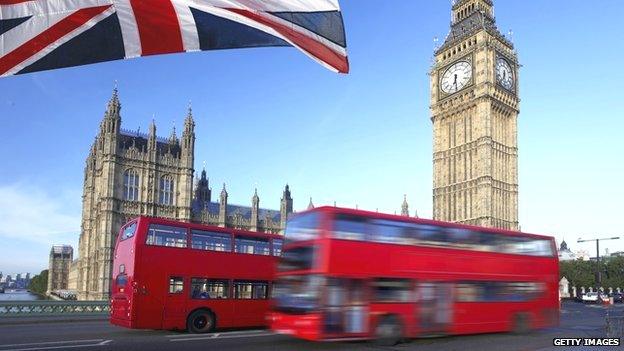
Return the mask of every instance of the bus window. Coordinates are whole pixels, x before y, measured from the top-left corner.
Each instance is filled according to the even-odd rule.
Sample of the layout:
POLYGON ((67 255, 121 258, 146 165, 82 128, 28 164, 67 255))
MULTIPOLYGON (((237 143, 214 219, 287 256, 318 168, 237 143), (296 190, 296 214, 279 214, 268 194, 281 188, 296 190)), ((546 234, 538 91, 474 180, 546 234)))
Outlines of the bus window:
POLYGON ((445 234, 441 227, 429 225, 422 225, 418 224, 414 226, 416 230, 412 234, 416 236, 416 240, 425 242, 430 243, 442 241, 446 240, 441 240, 445 234))
POLYGON ((202 231, 198 230, 191 230, 192 238, 192 248, 196 249, 227 252, 231 252, 231 236, 228 234, 202 231))
POLYGON ((191 298, 196 299, 223 299, 228 298, 229 288, 229 282, 226 280, 213 280, 202 278, 191 278, 191 298))
POLYGON ((136 230, 137 224, 137 222, 136 221, 131 224, 127 226, 123 229, 121 240, 121 241, 125 240, 134 236, 136 230))
POLYGON ((181 277, 171 277, 169 281, 169 293, 172 294, 178 294, 183 292, 183 278, 181 277))
POLYGON ((380 278, 374 280, 372 284, 373 288, 373 300, 377 302, 409 302, 410 300, 411 283, 409 279, 388 279, 380 278))
POLYGON ((154 225, 150 225, 146 242, 147 245, 161 246, 176 247, 183 248, 187 247, 186 233, 186 229, 177 227, 161 225, 156 225, 152 224, 154 225))
POLYGON ((459 302, 518 302, 534 300, 545 290, 543 284, 536 282, 504 282, 482 281, 480 282, 463 282, 456 285, 456 300, 459 302))
POLYGON ((343 215, 338 214, 334 222, 334 228, 333 232, 336 239, 354 240, 358 240, 362 241, 367 239, 368 225, 366 218, 353 216, 343 215))
POLYGON ((281 256, 283 243, 283 240, 279 239, 273 239, 272 244, 273 242, 273 255, 276 256, 281 256))
POLYGON ((235 252, 240 253, 254 254, 261 255, 269 255, 270 253, 268 240, 261 239, 240 237, 235 237, 235 252))
POLYGON ((369 225, 372 241, 385 243, 406 244, 409 242, 409 229, 414 226, 411 224, 397 221, 379 220, 372 220, 369 225))
POLYGON ((289 220, 286 226, 285 235, 286 240, 291 242, 312 240, 317 238, 319 234, 320 220, 320 213, 310 213, 306 214, 298 215, 289 220))
POLYGON ((238 281, 234 281, 234 297, 237 299, 266 299, 268 296, 268 282, 260 282, 238 281))

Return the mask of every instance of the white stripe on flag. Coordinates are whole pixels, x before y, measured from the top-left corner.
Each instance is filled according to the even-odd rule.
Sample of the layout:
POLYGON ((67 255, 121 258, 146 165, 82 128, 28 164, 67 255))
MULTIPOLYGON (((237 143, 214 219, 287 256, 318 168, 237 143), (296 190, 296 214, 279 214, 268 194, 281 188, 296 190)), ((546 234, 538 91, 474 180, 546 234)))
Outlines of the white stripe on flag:
POLYGON ((142 53, 141 43, 137 24, 133 9, 130 3, 130 0, 113 0, 119 21, 121 29, 125 51, 125 58, 131 58, 140 57, 142 53))
POLYGON ((22 2, 14 4, 4 5, 0 5, 0 19, 5 19, 25 17, 30 15, 45 17, 50 14, 69 14, 84 8, 111 5, 114 0, 31 0, 33 1, 22 2))
POLYGON ((199 51, 200 49, 199 37, 196 24, 187 0, 173 0, 172 3, 173 3, 180 27, 184 49, 186 51, 199 51))

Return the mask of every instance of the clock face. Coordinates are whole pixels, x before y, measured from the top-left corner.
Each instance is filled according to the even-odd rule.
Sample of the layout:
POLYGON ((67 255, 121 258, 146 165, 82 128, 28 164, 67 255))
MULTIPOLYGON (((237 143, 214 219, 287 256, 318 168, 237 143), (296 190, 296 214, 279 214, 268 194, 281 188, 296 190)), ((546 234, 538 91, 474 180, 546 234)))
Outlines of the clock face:
POLYGON ((459 61, 448 68, 443 75, 440 81, 441 90, 445 93, 449 94, 453 94, 462 89, 469 83, 472 76, 472 67, 470 63, 466 61, 459 61))
POLYGON ((514 74, 511 66, 505 59, 498 57, 496 65, 496 72, 497 82, 506 89, 511 91, 514 86, 514 74))

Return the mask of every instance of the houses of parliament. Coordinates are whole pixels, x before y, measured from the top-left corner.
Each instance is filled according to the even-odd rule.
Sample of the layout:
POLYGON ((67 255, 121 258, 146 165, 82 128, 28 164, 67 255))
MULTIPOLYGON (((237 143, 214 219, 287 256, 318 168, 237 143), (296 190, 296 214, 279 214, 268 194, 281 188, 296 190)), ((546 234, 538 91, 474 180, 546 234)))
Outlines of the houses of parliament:
MULTIPOLYGON (((435 61, 430 72, 431 101, 430 106, 433 131, 433 218, 437 220, 513 230, 518 230, 518 158, 517 125, 519 110, 518 70, 520 65, 513 43, 497 30, 493 0, 454 0, 452 7, 452 18, 450 31, 445 41, 434 53, 435 61)), ((281 232, 294 205, 288 184, 283 191, 279 211, 259 208, 259 196, 254 192, 250 207, 230 205, 225 184, 214 202, 205 169, 198 180, 194 178, 195 124, 190 107, 185 119, 181 137, 174 128, 168 138, 158 137, 153 121, 147 134, 121 129, 121 106, 116 88, 106 109, 97 135, 88 155, 84 173, 83 208, 78 260, 73 263, 70 273, 75 279, 79 299, 108 299, 113 250, 117 233, 123 224, 135 216, 144 215, 273 233, 281 232)), ((404 199, 400 214, 409 217, 408 202, 404 199)))
POLYGON ((116 88, 107 106, 97 135, 86 160, 82 202, 82 219, 79 243, 79 259, 72 264, 70 276, 81 300, 95 300, 108 299, 114 246, 117 235, 122 225, 132 218, 143 215, 263 232, 279 233, 284 228, 287 217, 293 210, 293 199, 288 185, 284 188, 279 211, 259 208, 260 200, 256 190, 251 199, 251 207, 228 204, 228 194, 224 183, 217 201, 213 201, 212 191, 204 168, 199 179, 194 180, 195 122, 190 107, 185 119, 182 134, 178 138, 175 127, 167 138, 157 136, 156 124, 152 121, 147 134, 122 129, 121 108, 118 93, 116 88))

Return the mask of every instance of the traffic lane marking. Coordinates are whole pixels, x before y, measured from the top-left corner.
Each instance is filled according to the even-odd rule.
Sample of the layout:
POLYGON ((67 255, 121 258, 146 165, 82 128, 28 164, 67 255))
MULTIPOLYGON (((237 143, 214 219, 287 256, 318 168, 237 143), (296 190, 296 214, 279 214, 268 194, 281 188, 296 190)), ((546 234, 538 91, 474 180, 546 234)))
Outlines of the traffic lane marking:
POLYGON ((21 346, 42 345, 50 344, 71 343, 92 342, 100 342, 105 340, 103 339, 88 339, 84 340, 76 340, 62 341, 44 342, 32 343, 10 344, 6 344, 0 345, 0 348, 8 347, 21 346))
POLYGON ((197 337, 177 338, 173 338, 168 341, 172 342, 194 341, 199 340, 218 340, 225 339, 246 338, 259 337, 274 336, 274 333, 266 332, 257 332, 253 334, 249 333, 232 335, 228 333, 217 333, 207 334, 197 337))
POLYGON ((224 332, 209 333, 201 334, 176 334, 166 335, 167 338, 189 338, 200 337, 204 338, 208 336, 215 335, 238 335, 253 334, 265 332, 265 333, 269 332, 264 329, 255 329, 253 330, 234 331, 224 332))
POLYGON ((77 340, 63 341, 53 342, 31 343, 23 344, 1 345, 0 346, 3 350, 1 351, 20 351, 41 350, 64 349, 83 347, 94 347, 105 346, 109 344, 113 340, 94 339, 89 340, 77 340), (19 348, 15 348, 3 349, 6 347, 22 347, 24 346, 35 346, 33 347, 19 348), (50 346, 43 346, 46 345, 51 345, 54 344, 64 344, 66 345, 50 346), (91 343, 83 344, 86 342, 97 342, 95 343, 91 343))

